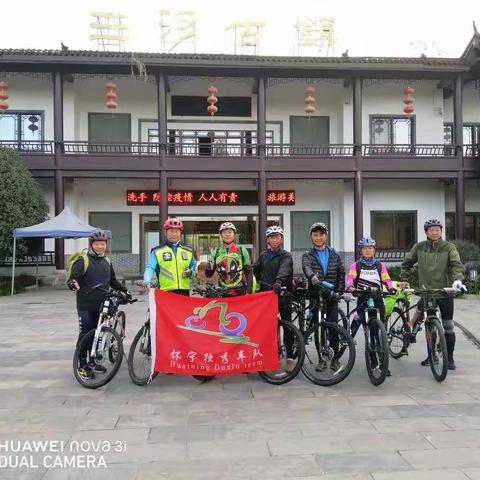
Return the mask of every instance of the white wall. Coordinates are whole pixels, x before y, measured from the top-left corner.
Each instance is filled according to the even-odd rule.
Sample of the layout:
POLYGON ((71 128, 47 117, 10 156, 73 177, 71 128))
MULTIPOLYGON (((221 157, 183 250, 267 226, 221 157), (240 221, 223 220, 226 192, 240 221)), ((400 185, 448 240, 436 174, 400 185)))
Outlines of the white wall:
MULTIPOLYGON (((464 123, 474 122, 480 122, 480 90, 475 89, 474 84, 470 84, 464 87, 463 102, 463 119, 464 123)), ((453 122, 453 95, 444 101, 444 110, 445 122, 453 122)))
POLYGON ((437 180, 390 180, 368 179, 364 181, 364 236, 371 236, 371 222, 370 211, 388 210, 417 211, 417 229, 418 241, 424 238, 423 224, 426 219, 431 218, 438 218, 444 222, 445 218, 445 192, 443 183, 437 180))
MULTIPOLYGON (((407 85, 415 88, 414 101, 416 128, 416 144, 443 144, 443 100, 442 91, 436 88, 438 81, 424 81, 411 82, 407 85)), ((374 83, 365 81, 362 94, 363 106, 362 137, 364 143, 370 143, 370 132, 369 119, 370 115, 383 114, 394 115, 392 114, 404 115, 403 110, 404 106, 403 101, 404 96, 403 91, 407 83, 399 82, 374 83)))

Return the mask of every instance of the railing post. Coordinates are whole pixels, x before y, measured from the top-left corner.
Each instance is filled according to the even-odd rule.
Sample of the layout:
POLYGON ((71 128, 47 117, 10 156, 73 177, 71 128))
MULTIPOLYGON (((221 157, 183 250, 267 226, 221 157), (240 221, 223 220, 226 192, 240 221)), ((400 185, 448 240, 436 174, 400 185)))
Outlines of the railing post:
MULTIPOLYGON (((54 163, 55 167, 54 180, 54 193, 55 215, 58 215, 64 208, 64 182, 63 173, 61 169, 61 162, 63 151, 64 132, 63 119, 63 74, 56 70, 53 74, 53 99, 54 113, 53 117, 54 123, 54 163)), ((55 239, 55 262, 57 270, 63 270, 65 267, 64 239, 55 239)))

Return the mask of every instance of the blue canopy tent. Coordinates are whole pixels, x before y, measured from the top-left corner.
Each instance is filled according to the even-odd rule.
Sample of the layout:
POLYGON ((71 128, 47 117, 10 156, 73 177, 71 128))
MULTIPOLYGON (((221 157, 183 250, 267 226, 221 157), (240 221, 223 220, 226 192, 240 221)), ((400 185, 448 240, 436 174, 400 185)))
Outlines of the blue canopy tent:
MULTIPOLYGON (((40 237, 43 238, 62 238, 67 239, 84 238, 99 230, 99 228, 91 226, 80 221, 80 219, 71 211, 69 207, 65 207, 59 215, 39 224, 22 228, 17 228, 13 230, 13 248, 12 271, 11 296, 14 294, 14 282, 16 251, 16 238, 22 238, 40 237)), ((111 238, 111 231, 106 231, 109 238, 111 238)), ((38 275, 38 265, 37 267, 37 277, 38 275)))

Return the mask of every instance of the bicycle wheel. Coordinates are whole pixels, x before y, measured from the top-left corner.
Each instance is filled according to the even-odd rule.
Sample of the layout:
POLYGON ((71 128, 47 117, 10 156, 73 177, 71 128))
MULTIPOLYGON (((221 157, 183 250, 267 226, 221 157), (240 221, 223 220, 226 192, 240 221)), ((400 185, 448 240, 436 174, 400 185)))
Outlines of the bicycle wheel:
POLYGON ((113 379, 120 367, 123 359, 123 343, 121 337, 115 330, 110 327, 103 327, 98 338, 96 348, 94 344, 96 329, 89 331, 80 341, 77 345, 74 355, 73 364, 74 375, 77 381, 85 388, 94 389, 104 386, 113 379), (94 378, 89 380, 82 377, 79 373, 79 356, 81 351, 86 352, 88 362, 92 361, 102 366, 107 370, 103 373, 94 373, 94 378), (117 354, 114 362, 107 361, 109 350, 113 344, 116 348, 117 354), (90 353, 95 351, 95 357, 90 353))
MULTIPOLYGON (((126 319, 125 313, 122 311, 118 311, 116 315, 115 314, 115 319, 113 323, 113 327, 115 331, 119 334, 123 341, 125 337, 126 319)), ((114 342, 109 349, 108 354, 109 359, 111 363, 115 362, 118 351, 118 345, 114 342)))
POLYGON ((446 378, 448 371, 448 356, 445 335, 443 328, 438 318, 434 316, 427 317, 425 324, 425 330, 427 345, 428 356, 430 361, 430 367, 435 380, 441 382, 446 378))
MULTIPOLYGON (((338 310, 338 314, 340 325, 344 328, 347 333, 349 332, 349 323, 346 315, 343 310, 339 307, 338 310)), ((349 346, 345 343, 341 343, 339 349, 338 358, 342 357, 347 347, 349 346)))
POLYGON ((342 326, 328 322, 321 322, 320 324, 314 323, 307 332, 305 336, 305 359, 302 367, 302 371, 306 378, 317 385, 326 386, 331 386, 339 383, 345 379, 350 373, 354 365, 356 354, 355 346, 352 338, 348 332, 342 326))
POLYGON ((205 383, 212 380, 214 377, 215 379, 215 375, 192 375, 193 378, 198 381, 202 383, 205 383))
POLYGON ((394 307, 392 314, 387 319, 387 334, 390 354, 393 358, 398 359, 405 355, 409 345, 408 336, 409 335, 407 321, 403 312, 399 307, 394 307))
POLYGON ((365 358, 368 375, 373 385, 378 386, 382 384, 385 381, 388 369, 389 359, 389 354, 388 339, 385 327, 379 318, 375 316, 370 318, 365 329, 365 358))
MULTIPOLYGON (((130 348, 127 362, 129 375, 133 383, 140 386, 148 385, 151 373, 151 347, 150 326, 147 321, 136 334, 133 340, 130 348)), ((152 376, 152 380, 157 376, 157 372, 154 372, 152 376)))
POLYGON ((305 347, 303 337, 299 329, 291 322, 279 319, 277 331, 277 342, 280 366, 278 370, 272 371, 258 371, 259 376, 268 383, 276 385, 281 385, 289 382, 297 376, 303 364, 305 353, 305 347))

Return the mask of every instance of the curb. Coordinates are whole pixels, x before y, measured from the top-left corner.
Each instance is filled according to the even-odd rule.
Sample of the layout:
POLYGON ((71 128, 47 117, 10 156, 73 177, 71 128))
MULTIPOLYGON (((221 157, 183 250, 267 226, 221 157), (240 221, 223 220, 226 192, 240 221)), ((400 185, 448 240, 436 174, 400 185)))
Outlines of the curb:
POLYGON ((457 326, 473 344, 477 346, 477 348, 480 348, 480 339, 473 334, 472 332, 462 325, 456 321, 454 321, 455 326, 457 326))

